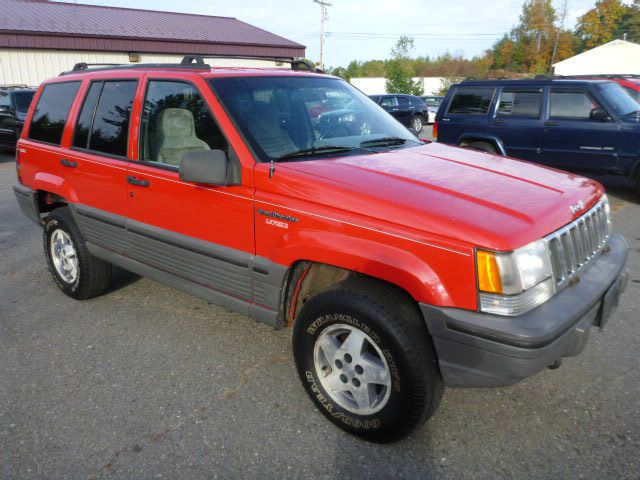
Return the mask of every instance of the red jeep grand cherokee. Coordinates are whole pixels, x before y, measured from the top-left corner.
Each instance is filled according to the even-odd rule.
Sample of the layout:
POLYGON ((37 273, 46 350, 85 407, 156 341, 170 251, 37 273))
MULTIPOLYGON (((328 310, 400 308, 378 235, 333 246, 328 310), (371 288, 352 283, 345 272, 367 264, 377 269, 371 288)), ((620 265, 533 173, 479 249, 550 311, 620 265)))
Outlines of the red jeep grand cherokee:
POLYGON ((87 299, 102 293, 109 282, 112 264, 160 281, 278 328, 292 325, 294 358, 303 386, 322 413, 339 427, 372 441, 387 442, 403 438, 436 411, 444 386, 483 387, 511 385, 583 350, 591 326, 603 327, 626 284, 627 245, 622 236, 611 234, 608 202, 601 185, 588 179, 514 160, 432 143, 424 144, 366 96, 341 79, 300 68, 303 63, 292 60, 292 69, 211 68, 199 57, 187 57, 183 64, 98 68, 77 65, 73 71, 43 83, 34 100, 18 147, 16 196, 24 213, 43 227, 45 257, 56 285, 73 299, 87 299))

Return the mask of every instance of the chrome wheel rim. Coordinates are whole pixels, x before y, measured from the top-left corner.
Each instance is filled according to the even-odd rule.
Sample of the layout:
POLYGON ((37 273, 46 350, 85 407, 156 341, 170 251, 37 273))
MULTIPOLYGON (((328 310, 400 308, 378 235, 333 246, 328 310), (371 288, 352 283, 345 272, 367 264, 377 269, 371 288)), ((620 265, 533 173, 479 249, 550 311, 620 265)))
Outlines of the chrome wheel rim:
POLYGON ((334 402, 349 412, 360 415, 371 415, 383 409, 389 400, 391 389, 391 376, 388 364, 382 352, 369 336, 361 330, 346 324, 336 324, 325 329, 316 340, 314 348, 314 364, 317 376, 324 389, 334 402))
POLYGON ((56 229, 52 234, 50 238, 50 252, 54 267, 59 276, 67 283, 74 283, 78 276, 78 262, 76 250, 71 239, 67 233, 60 229, 56 229))
POLYGON ((422 128, 422 122, 420 118, 419 117, 415 117, 413 121, 413 128, 419 133, 422 128))

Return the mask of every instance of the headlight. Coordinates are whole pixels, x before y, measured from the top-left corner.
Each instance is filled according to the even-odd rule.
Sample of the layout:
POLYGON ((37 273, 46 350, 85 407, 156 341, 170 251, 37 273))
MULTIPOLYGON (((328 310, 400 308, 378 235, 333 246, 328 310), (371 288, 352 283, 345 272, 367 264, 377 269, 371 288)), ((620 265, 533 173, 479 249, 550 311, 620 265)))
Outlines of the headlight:
POLYGON ((538 240, 510 253, 501 253, 482 250, 477 250, 477 260, 478 282, 480 293, 480 308, 482 312, 511 316, 520 315, 549 299, 555 292, 555 286, 549 251, 545 240, 538 240))

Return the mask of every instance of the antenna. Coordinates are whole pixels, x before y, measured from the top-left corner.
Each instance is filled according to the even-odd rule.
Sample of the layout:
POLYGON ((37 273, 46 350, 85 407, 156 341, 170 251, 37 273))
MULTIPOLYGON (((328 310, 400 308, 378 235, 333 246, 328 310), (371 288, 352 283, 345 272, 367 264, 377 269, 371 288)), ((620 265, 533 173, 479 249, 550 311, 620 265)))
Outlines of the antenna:
POLYGON ((327 8, 333 4, 328 0, 313 0, 313 2, 318 4, 321 8, 321 22, 320 45, 320 68, 324 70, 324 63, 323 59, 324 53, 324 44, 325 38, 324 23, 328 18, 328 13, 327 8))

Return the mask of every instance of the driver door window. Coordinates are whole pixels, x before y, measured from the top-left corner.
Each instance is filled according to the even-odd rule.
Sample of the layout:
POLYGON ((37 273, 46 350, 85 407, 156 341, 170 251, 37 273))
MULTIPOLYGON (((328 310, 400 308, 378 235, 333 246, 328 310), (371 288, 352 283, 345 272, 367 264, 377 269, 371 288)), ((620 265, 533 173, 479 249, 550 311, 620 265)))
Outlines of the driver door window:
POLYGON ((193 85, 181 82, 151 80, 149 83, 145 100, 142 121, 142 132, 140 146, 140 160, 174 168, 179 167, 183 155, 188 152, 217 149, 228 152, 227 142, 209 110, 203 98, 193 85))
POLYGON ((550 99, 550 118, 559 119, 565 119, 589 121, 592 110, 597 108, 601 108, 599 104, 589 95, 584 90, 577 90, 565 91, 552 89, 550 99))

